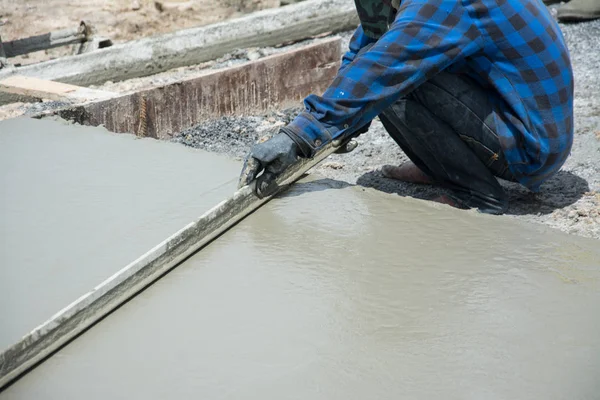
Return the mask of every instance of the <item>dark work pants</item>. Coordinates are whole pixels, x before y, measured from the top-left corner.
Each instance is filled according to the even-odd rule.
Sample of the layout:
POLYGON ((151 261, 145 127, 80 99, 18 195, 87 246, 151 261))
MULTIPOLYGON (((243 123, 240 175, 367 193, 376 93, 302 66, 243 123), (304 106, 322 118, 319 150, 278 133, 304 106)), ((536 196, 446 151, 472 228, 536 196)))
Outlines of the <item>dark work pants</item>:
POLYGON ((464 206, 479 209, 482 213, 503 214, 508 206, 507 196, 495 177, 513 180, 500 146, 493 122, 494 106, 490 93, 466 76, 442 72, 388 108, 379 116, 386 130, 413 162, 427 174, 442 186, 450 190, 450 196, 464 206))

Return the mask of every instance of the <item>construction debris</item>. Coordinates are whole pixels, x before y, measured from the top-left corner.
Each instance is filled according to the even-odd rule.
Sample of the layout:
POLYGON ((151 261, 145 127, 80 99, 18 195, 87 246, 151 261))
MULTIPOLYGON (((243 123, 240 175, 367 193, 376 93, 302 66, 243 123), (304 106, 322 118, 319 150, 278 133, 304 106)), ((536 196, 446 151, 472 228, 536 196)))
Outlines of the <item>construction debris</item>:
MULTIPOLYGON (((109 47, 101 51, 44 62, 19 68, 18 74, 84 86, 101 83, 111 80, 115 81, 150 75, 170 69, 215 59, 227 53, 240 48, 259 47, 274 45, 279 43, 307 38, 329 31, 339 32, 354 28, 359 22, 352 3, 345 0, 308 0, 291 6, 257 12, 245 17, 222 23, 179 31, 157 37, 147 38, 109 47)), ((1 96, 0 105, 13 101, 8 96, 1 96)), ((15 71, 0 72, 0 80, 15 71)))

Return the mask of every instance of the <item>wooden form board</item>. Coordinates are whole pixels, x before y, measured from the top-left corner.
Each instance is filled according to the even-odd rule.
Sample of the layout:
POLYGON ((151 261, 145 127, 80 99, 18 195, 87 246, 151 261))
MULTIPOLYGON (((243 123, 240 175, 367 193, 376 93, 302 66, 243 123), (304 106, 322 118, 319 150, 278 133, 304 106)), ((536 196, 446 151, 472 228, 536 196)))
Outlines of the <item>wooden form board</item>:
POLYGON ((166 139, 186 128, 196 125, 203 120, 224 115, 245 115, 275 108, 300 105, 303 98, 310 94, 323 92, 331 83, 337 72, 341 55, 341 38, 331 38, 294 50, 247 63, 237 67, 215 71, 199 77, 176 82, 162 87, 151 89, 55 112, 63 118, 85 125, 97 126, 102 125, 112 132, 138 134, 141 126, 146 125, 142 136, 166 139))
POLYGON ((13 75, 0 80, 0 91, 10 93, 37 98, 61 101, 85 101, 108 98, 115 95, 109 92, 90 89, 68 84, 41 79, 37 78, 18 75, 13 75))

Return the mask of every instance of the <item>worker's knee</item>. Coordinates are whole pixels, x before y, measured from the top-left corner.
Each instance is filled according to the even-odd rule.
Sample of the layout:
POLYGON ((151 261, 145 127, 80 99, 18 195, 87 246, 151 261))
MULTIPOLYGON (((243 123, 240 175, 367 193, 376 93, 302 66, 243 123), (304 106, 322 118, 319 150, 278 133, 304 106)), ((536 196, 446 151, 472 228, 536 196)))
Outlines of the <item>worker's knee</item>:
POLYGON ((413 93, 399 99, 389 107, 383 111, 380 117, 382 116, 391 122, 397 130, 405 130, 411 126, 415 127, 422 118, 425 118, 427 114, 422 106, 414 97, 413 93))

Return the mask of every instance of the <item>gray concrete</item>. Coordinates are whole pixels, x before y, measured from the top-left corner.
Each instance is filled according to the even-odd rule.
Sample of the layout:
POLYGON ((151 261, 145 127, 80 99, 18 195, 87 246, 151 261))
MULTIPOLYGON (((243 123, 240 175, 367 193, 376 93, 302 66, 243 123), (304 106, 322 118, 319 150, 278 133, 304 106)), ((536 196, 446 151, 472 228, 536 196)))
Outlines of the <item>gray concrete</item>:
POLYGON ((151 139, 137 139, 133 136, 112 134, 102 129, 68 125, 60 122, 25 119, 16 119, 0 122, 0 251, 0 289, 4 299, 0 304, 0 315, 3 322, 0 331, 0 349, 4 349, 103 281, 208 210, 235 190, 240 164, 226 158, 151 139))
POLYGON ((0 395, 1 399, 151 399, 176 398, 245 399, 549 399, 594 399, 600 390, 600 314, 593 305, 600 303, 600 249, 594 240, 579 238, 537 226, 470 213, 325 180, 296 184, 284 198, 273 200, 42 364, 0 395))
MULTIPOLYGON (((241 48, 273 45, 301 39, 328 32, 342 31, 357 26, 358 20, 353 3, 345 0, 310 0, 289 6, 261 11, 244 17, 203 27, 187 29, 164 35, 142 39, 114 46, 91 53, 57 59, 20 68, 13 71, 0 72, 0 79, 14 73, 84 86, 149 75, 177 67, 195 64, 218 58, 229 52, 241 48)), ((0 104, 4 104, 12 100, 7 96, 0 96, 0 104)))
MULTIPOLYGON (((262 192, 260 198, 256 195, 254 182, 240 189, 223 201, 213 200, 215 205, 187 224, 182 224, 180 229, 97 285, 92 289, 55 314, 51 318, 0 354, 0 389, 27 370, 88 328, 193 254, 201 249, 269 200, 277 192, 300 178, 305 172, 334 151, 333 145, 328 145, 312 158, 300 160, 277 179, 278 186, 267 193, 262 192)), ((206 178, 201 187, 213 194, 219 193, 223 185, 214 188, 213 181, 219 182, 229 176, 226 160, 207 154, 197 153, 199 167, 210 163, 210 171, 203 167, 198 173, 206 178)), ((72 276, 59 275, 53 284, 57 287, 71 286, 72 276)), ((72 242, 73 247, 94 245, 95 237, 82 236, 79 243, 72 242)), ((35 274, 47 272, 42 261, 37 265, 22 264, 35 274)), ((146 150, 140 153, 135 149, 130 149, 132 156, 147 157, 153 156, 146 150)), ((112 245, 117 251, 128 248, 130 243, 123 241, 112 245)), ((81 203, 86 202, 86 189, 79 188, 76 194, 82 197, 81 203)), ((61 177, 71 177, 73 173, 69 170, 57 171, 61 177)), ((18 226, 19 221, 12 221, 8 217, 7 230, 15 230, 11 224, 18 226)), ((25 293, 33 301, 38 301, 39 292, 25 293)), ((95 171, 87 171, 94 180, 102 179, 95 171)), ((61 143, 71 151, 78 150, 67 143, 61 143)), ((205 201, 206 193, 201 193, 197 202, 205 201)), ((77 127, 81 135, 86 135, 86 128, 77 127)), ((180 192, 174 191, 171 195, 179 199, 180 192)), ((175 208, 180 207, 176 200, 170 205, 175 208)), ((58 249, 71 254, 71 248, 58 249)), ((162 221, 162 216, 155 215, 156 221, 162 221)), ((24 130, 23 124, 18 121, 17 126, 24 130)), ((133 182, 131 186, 133 191, 138 182, 133 182)), ((14 169, 14 163, 9 165, 9 169, 14 169)), ((101 202, 104 194, 97 196, 101 202)), ((103 251, 116 250, 111 247, 103 251)), ((14 251, 26 250, 20 247, 14 251)), ((41 123, 42 127, 52 127, 41 123)), ((97 225, 103 225, 103 221, 99 221, 97 225)), ((123 229, 127 225, 117 227, 123 229)))

